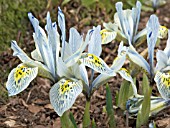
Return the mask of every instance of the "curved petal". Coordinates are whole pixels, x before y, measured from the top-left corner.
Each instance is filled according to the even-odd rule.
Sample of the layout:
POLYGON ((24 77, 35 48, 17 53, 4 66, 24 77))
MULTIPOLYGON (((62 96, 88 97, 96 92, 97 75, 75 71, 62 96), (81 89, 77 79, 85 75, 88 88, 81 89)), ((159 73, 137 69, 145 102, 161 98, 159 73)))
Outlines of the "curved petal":
MULTIPOLYGON (((119 56, 116 58, 115 59, 113 62, 112 66, 109 68, 113 71, 112 72, 111 74, 100 74, 92 83, 93 90, 96 88, 100 87, 99 86, 104 84, 110 80, 110 78, 114 77, 115 75, 116 77, 116 72, 121 69, 124 63, 126 58, 126 54, 125 54, 121 56, 119 56)), ((122 44, 121 42, 120 46, 121 48, 121 44, 122 44)))
POLYGON ((168 32, 168 38, 165 49, 164 50, 164 51, 169 58, 170 56, 170 29, 168 32))
POLYGON ((132 15, 133 21, 134 25, 133 23, 134 34, 132 35, 136 35, 137 31, 140 18, 141 6, 141 5, 140 1, 137 1, 136 4, 136 8, 132 8, 132 15))
POLYGON ((44 63, 45 63, 50 70, 54 77, 56 75, 55 72, 55 64, 53 56, 53 52, 51 48, 49 43, 48 42, 47 44, 48 40, 44 31, 39 25, 39 21, 31 14, 33 13, 28 13, 28 16, 34 28, 35 34, 33 36, 34 39, 37 44, 39 50, 44 63))
POLYGON ((71 67, 74 77, 75 75, 75 78, 82 80, 88 87, 89 85, 88 76, 87 71, 85 67, 85 65, 81 64, 80 65, 77 63, 76 63, 71 67))
POLYGON ((104 21, 103 26, 107 29, 105 30, 112 31, 117 31, 118 29, 118 25, 115 23, 110 23, 112 22, 106 23, 104 21))
POLYGON ((46 66, 41 63, 37 61, 35 61, 29 58, 23 50, 17 45, 16 41, 12 41, 11 43, 11 47, 14 51, 13 55, 19 57, 19 58, 23 63, 29 67, 38 67, 38 75, 43 77, 48 78, 53 81, 54 81, 54 77, 50 74, 52 74, 51 71, 46 67, 48 66, 46 66))
POLYGON ((156 73, 154 80, 155 80, 155 81, 159 92, 164 99, 169 99, 170 97, 170 73, 163 73, 159 71, 156 73))
POLYGON ((114 40, 116 38, 117 34, 115 31, 109 31, 105 29, 104 29, 100 31, 100 33, 102 37, 102 44, 107 44, 114 40))
POLYGON ((121 41, 118 48, 118 56, 123 56, 125 53, 126 55, 129 49, 129 47, 123 46, 123 41, 121 41))
POLYGON ((43 62, 43 60, 39 53, 38 54, 38 50, 36 48, 35 50, 31 52, 31 57, 37 61, 43 62))
POLYGON ((50 14, 48 11, 47 16, 47 24, 45 28, 47 30, 48 36, 48 43, 50 47, 51 50, 52 48, 53 54, 53 58, 56 59, 57 62, 59 55, 60 43, 59 34, 57 30, 57 26, 56 22, 52 23, 50 16, 50 14))
POLYGON ((53 86, 50 91, 50 101, 54 109, 59 116, 62 116, 64 112, 71 108, 79 94, 82 92, 83 88, 82 82, 80 80, 76 80, 62 79, 60 81, 53 85, 53 86))
MULTIPOLYGON (((116 20, 117 19, 119 20, 117 20, 118 22, 119 23, 120 23, 121 28, 124 34, 127 34, 127 30, 128 28, 127 27, 129 26, 126 26, 124 14, 122 9, 123 5, 123 3, 121 2, 117 2, 116 5, 117 14, 116 12, 114 18, 116 20), (116 16, 117 18, 115 18, 116 16)), ((117 21, 115 21, 115 22, 116 22, 117 21)))
POLYGON ((126 59, 126 54, 124 54, 124 55, 116 57, 113 62, 112 66, 110 67, 113 71, 117 72, 115 71, 121 70, 119 69, 123 67, 121 66, 123 66, 126 59))
POLYGON ((113 77, 116 76, 116 73, 112 73, 112 76, 110 75, 104 74, 100 74, 92 83, 92 91, 97 90, 95 89, 99 88, 99 86, 104 85, 106 83, 113 77))
POLYGON ((83 53, 81 58, 79 59, 81 63, 82 62, 85 66, 87 66, 100 73, 105 74, 111 73, 112 71, 102 59, 93 54, 87 53, 83 53))
POLYGON ((154 55, 154 47, 155 47, 158 35, 159 25, 158 17, 155 15, 151 15, 149 21, 147 23, 147 39, 148 51, 148 55, 150 67, 151 78, 153 77, 154 73, 154 61, 153 63, 154 55))
POLYGON ((70 33, 69 38, 69 44, 72 51, 72 53, 74 53, 80 48, 82 41, 83 43, 83 38, 78 32, 75 28, 71 27, 73 28, 70 28, 69 35, 70 33))
POLYGON ((150 74, 150 67, 146 60, 139 54, 137 52, 134 48, 133 46, 130 46, 128 51, 128 55, 131 61, 132 61, 140 67, 143 68, 146 72, 150 74))
POLYGON ((121 68, 118 72, 124 79, 130 82, 131 82, 133 89, 134 95, 137 96, 137 90, 136 85, 135 85, 131 76, 128 71, 124 68, 121 68))
POLYGON ((161 26, 160 24, 158 35, 158 38, 163 39, 166 37, 167 37, 168 31, 168 30, 165 26, 161 26))
POLYGON ((156 54, 157 63, 156 66, 156 70, 158 70, 159 71, 167 66, 168 58, 164 51, 160 50, 158 50, 156 54))
POLYGON ((69 78, 75 78, 81 80, 83 84, 83 89, 87 94, 89 91, 89 84, 87 71, 85 67, 85 65, 81 64, 80 65, 77 63, 76 63, 72 66, 68 68, 71 69, 72 77, 66 77, 69 78))
POLYGON ((134 31, 134 26, 136 26, 137 24, 134 25, 134 23, 132 15, 132 10, 127 9, 127 10, 122 11, 124 12, 125 19, 126 17, 126 21, 127 23, 125 24, 129 26, 129 29, 128 34, 130 35, 130 39, 132 42, 132 39, 134 31))
POLYGON ((62 46, 61 53, 62 58, 64 58, 63 55, 64 57, 65 45, 66 41, 65 43, 66 37, 66 32, 65 21, 65 17, 61 9, 60 8, 59 6, 58 8, 58 24, 62 34, 61 38, 62 42, 62 46))
POLYGON ((14 51, 13 56, 16 56, 24 63, 32 61, 32 59, 30 59, 24 51, 18 46, 16 41, 11 41, 11 47, 13 50, 14 51))
POLYGON ((73 77, 73 75, 71 71, 66 65, 63 61, 61 57, 59 57, 57 64, 57 74, 61 77, 63 77, 64 76, 68 78, 73 77))
MULTIPOLYGON (((116 17, 116 13, 117 15, 119 20, 118 22, 120 22, 120 24, 121 28, 120 28, 126 36, 127 40, 128 40, 129 44, 131 44, 132 30, 131 31, 129 22, 127 18, 130 16, 131 16, 131 10, 122 10, 123 4, 122 2, 118 2, 117 1, 116 6, 117 13, 116 12, 114 19, 116 17)), ((132 20, 132 16, 130 19, 132 20)), ((131 21, 132 23, 134 22, 132 21, 131 21)))
POLYGON ((138 39, 146 37, 147 31, 147 29, 145 28, 139 32, 137 32, 139 33, 135 35, 134 38, 133 42, 134 44, 138 42, 137 41, 138 39))
POLYGON ((62 58, 64 62, 69 58, 70 58, 71 55, 72 57, 73 53, 71 47, 68 43, 65 43, 65 46, 64 57, 62 58))
POLYGON ((100 33, 101 27, 99 24, 98 26, 93 28, 93 30, 90 41, 89 40, 88 52, 97 55, 95 56, 100 56, 101 52, 102 52, 102 48, 101 45, 102 41, 100 33))
POLYGON ((85 49, 88 43, 88 41, 86 41, 82 43, 80 47, 75 53, 70 56, 64 61, 68 67, 69 67, 75 64, 81 57, 82 53, 85 49))
POLYGON ((36 77, 38 73, 38 69, 37 67, 33 68, 28 67, 22 63, 22 64, 19 65, 11 71, 8 77, 8 78, 7 82, 6 87, 8 91, 9 96, 17 95, 19 93, 26 89, 32 80, 36 77))
POLYGON ((82 64, 80 64, 79 67, 80 74, 82 79, 86 84, 87 85, 89 86, 88 76, 87 71, 84 65, 82 64))

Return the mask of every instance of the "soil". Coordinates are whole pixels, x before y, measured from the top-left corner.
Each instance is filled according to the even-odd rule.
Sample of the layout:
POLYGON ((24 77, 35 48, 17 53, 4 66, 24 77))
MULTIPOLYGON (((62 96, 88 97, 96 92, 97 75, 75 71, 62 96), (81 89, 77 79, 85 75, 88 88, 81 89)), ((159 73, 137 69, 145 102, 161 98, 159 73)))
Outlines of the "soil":
MULTIPOLYGON (((49 91, 52 85, 49 80, 37 77, 30 85, 26 90, 16 96, 7 99, 0 98, 0 128, 9 128, 7 127, 16 128, 60 128, 60 118, 54 111, 49 101, 49 91)), ((105 100, 106 93, 105 86, 101 86, 98 90, 95 91, 91 99, 91 103, 90 112, 91 119, 94 119, 98 128, 108 128, 108 121, 107 114, 103 110, 106 104, 106 98, 105 100)), ((3 52, 0 56, 0 64, 2 71, 1 76, 1 80, 3 91, 5 87, 5 83, 7 79, 7 75, 2 75, 8 72, 13 68, 17 66, 20 62, 18 58, 12 56, 13 51, 9 48, 8 50, 3 52)), ((123 113, 120 109, 115 107, 115 98, 116 94, 119 90, 122 79, 118 74, 116 77, 112 78, 109 82, 112 94, 115 111, 115 117, 116 123, 118 128, 122 128, 126 127, 126 119, 123 113)), ((83 94, 80 94, 76 101, 72 107, 71 110, 77 123, 79 128, 83 127, 82 126, 82 119, 84 111, 85 103, 85 98, 83 94)), ((66 19, 68 23, 66 28, 75 27, 82 33, 86 33, 89 28, 79 23, 79 15, 72 17, 70 14, 74 7, 64 7, 64 12, 66 15, 66 19)), ((154 121, 158 128, 170 128, 170 108, 167 108, 156 115, 149 120, 154 121)), ((103 47, 102 58, 105 58, 106 64, 111 64, 117 53, 115 49, 119 46, 117 42, 113 42, 103 47)), ((167 26, 167 28, 170 28, 170 1, 166 5, 158 9, 156 14, 159 18, 160 24, 167 26)), ((25 41, 21 47, 29 54, 35 48, 32 37, 32 30, 29 24, 28 36, 25 39, 25 41)), ((145 27, 149 17, 153 12, 146 12, 142 11, 140 21, 139 30, 145 27)), ((129 128, 135 127, 135 119, 130 120, 129 118, 129 128)), ((163 40, 158 48, 160 49, 164 49, 166 41, 167 40, 163 40)), ((153 94, 158 96, 159 94, 155 85, 153 87, 153 94)), ((98 17, 94 17, 97 23, 102 24, 102 20, 98 17)), ((145 45, 141 47, 139 49, 140 53, 147 47, 145 45)), ((42 16, 46 17, 45 16, 46 12, 42 12, 42 16)), ((148 125, 142 126, 143 128, 148 127, 148 125)), ((85 22, 84 20, 80 22, 85 22)))

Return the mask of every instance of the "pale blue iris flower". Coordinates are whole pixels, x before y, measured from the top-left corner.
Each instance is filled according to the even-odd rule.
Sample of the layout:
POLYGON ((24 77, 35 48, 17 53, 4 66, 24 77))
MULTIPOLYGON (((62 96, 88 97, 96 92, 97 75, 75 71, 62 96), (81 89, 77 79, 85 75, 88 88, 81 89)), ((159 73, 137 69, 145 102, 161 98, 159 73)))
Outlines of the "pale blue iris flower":
POLYGON ((135 41, 134 40, 134 39, 137 33, 138 26, 140 18, 141 6, 141 4, 138 0, 134 9, 133 7, 131 11, 130 9, 124 10, 122 9, 123 5, 123 3, 121 2, 117 2, 115 6, 116 6, 117 13, 115 13, 114 18, 114 23, 108 22, 110 23, 105 23, 103 24, 106 29, 109 32, 111 32, 115 34, 114 38, 112 35, 112 39, 108 40, 107 40, 102 44, 106 44, 110 42, 110 40, 114 40, 115 38, 119 40, 123 40, 125 44, 125 41, 130 43, 135 41))
POLYGON ((147 39, 148 51, 148 55, 149 63, 139 54, 137 52, 136 53, 134 48, 131 48, 134 46, 130 46, 129 49, 128 53, 127 53, 129 57, 133 62, 141 67, 150 75, 150 80, 154 79, 156 83, 158 89, 161 95, 164 99, 169 99, 170 97, 170 87, 169 89, 170 82, 169 77, 170 79, 170 74, 167 72, 170 70, 169 63, 170 63, 169 60, 170 54, 169 45, 170 35, 167 42, 167 45, 164 51, 158 50, 157 55, 157 63, 155 68, 154 63, 154 50, 157 40, 159 28, 159 23, 158 19, 155 15, 151 15, 149 20, 147 24, 147 39))
MULTIPOLYGON (((166 48, 165 47, 164 51, 158 50, 156 54, 157 61, 156 68, 154 65, 154 50, 156 43, 158 35, 159 27, 159 23, 158 19, 155 15, 151 15, 149 20, 147 24, 147 39, 148 51, 148 55, 149 63, 139 54, 136 52, 133 46, 128 47, 128 51, 127 56, 128 54, 129 59, 142 68, 150 75, 150 79, 154 79, 156 83, 158 90, 162 97, 163 98, 157 97, 155 97, 151 96, 151 108, 150 115, 152 115, 156 113, 169 106, 170 106, 170 77, 169 70, 170 70, 169 66, 170 48, 169 49, 170 43, 170 33, 169 31, 169 35, 166 48)), ((142 105, 143 97, 136 97, 127 101, 127 109, 129 113, 133 115, 138 113, 137 112, 142 108, 142 105)))
MULTIPOLYGON (((112 41, 113 40, 124 41, 124 43, 126 43, 130 45, 137 45, 139 39, 142 40, 146 39, 147 31, 147 27, 142 30, 139 32, 138 33, 138 28, 140 17, 141 7, 141 3, 138 1, 137 0, 136 6, 130 10, 130 9, 123 10, 123 3, 121 2, 117 2, 115 6, 117 11, 114 16, 114 23, 108 22, 110 23, 105 23, 102 25, 106 28, 101 31, 102 37, 102 44, 106 44, 112 41)), ((166 37, 167 35, 168 29, 165 27, 160 25, 158 28, 159 28, 158 38, 160 38, 161 39, 166 37)))
POLYGON ((169 74, 170 68, 170 29, 168 33, 168 38, 166 46, 164 50, 162 51, 163 50, 158 50, 156 54, 157 63, 156 65, 155 74, 156 72, 155 76, 154 80, 155 80, 157 87, 161 95, 164 99, 170 99, 170 72, 169 74))
MULTIPOLYGON (((28 87, 31 81, 37 76, 40 76, 51 79, 55 84, 52 87, 50 91, 50 100, 56 112, 60 116, 73 105, 77 97, 82 91, 85 84, 85 90, 88 89, 88 79, 86 70, 85 65, 90 67, 99 72, 99 73, 103 73, 107 74, 112 72, 111 70, 103 60, 97 56, 90 54, 99 60, 100 64, 100 68, 96 66, 92 58, 91 61, 86 55, 89 53, 82 53, 85 49, 88 44, 90 45, 95 39, 97 41, 98 37, 99 38, 95 31, 98 31, 100 36, 100 26, 94 29, 94 37, 93 36, 90 43, 89 41, 90 33, 88 33, 86 37, 86 41, 83 40, 83 36, 80 35, 75 28, 70 28, 70 32, 69 43, 66 42, 65 25, 65 20, 64 15, 59 7, 58 16, 59 27, 61 30, 62 35, 61 37, 62 43, 62 47, 60 47, 60 36, 57 30, 57 26, 56 22, 52 23, 49 12, 48 11, 46 19, 48 24, 44 27, 47 33, 47 36, 45 32, 39 25, 39 21, 31 14, 33 13, 28 13, 28 16, 33 26, 34 30, 33 36, 35 43, 36 49, 31 53, 32 59, 26 55, 26 53, 17 45, 16 41, 11 41, 11 47, 15 53, 13 55, 18 57, 23 62, 20 64, 9 73, 7 84, 7 89, 10 96, 16 95, 21 92, 28 87), (59 53, 62 53, 60 58, 59 53), (81 60, 86 60, 86 63, 81 60)), ((89 48, 94 52, 98 51, 94 48, 99 48, 98 50, 101 54, 101 45, 89 48)))
MULTIPOLYGON (((50 101, 54 109, 60 117, 64 112, 71 108, 75 101, 78 96, 82 91, 89 95, 100 85, 105 84, 100 80, 105 79, 115 76, 117 72, 121 74, 123 78, 124 78, 133 83, 131 76, 127 73, 125 69, 121 69, 124 63, 125 59, 125 54, 121 55, 119 54, 117 58, 113 63, 111 68, 99 57, 101 53, 102 49, 101 44, 101 37, 100 33, 101 29, 101 26, 93 27, 93 29, 89 30, 84 41, 83 36, 78 33, 78 31, 74 28, 70 28, 69 37, 68 43, 66 39, 65 17, 60 8, 58 8, 58 24, 61 31, 61 38, 57 30, 57 24, 52 22, 48 11, 46 19, 47 23, 45 27, 46 33, 39 25, 39 21, 31 14, 33 13, 28 13, 28 16, 31 22, 34 29, 33 37, 34 39, 36 48, 31 54, 32 59, 26 55, 26 53, 17 45, 16 41, 11 41, 11 47, 14 51, 13 55, 18 57, 22 62, 15 68, 9 74, 6 86, 10 97, 16 95, 26 89, 29 85, 32 80, 38 76, 44 77, 50 79, 54 84, 50 90, 50 101), (92 72, 96 71, 104 75, 99 75, 100 79, 96 78, 90 87, 87 72, 85 66, 89 67, 94 71, 92 72), (83 52, 85 49, 88 45, 88 52, 83 52), (60 45, 60 38, 62 43, 60 45)), ((119 46, 123 48, 122 44, 119 46)))
POLYGON ((167 0, 149 0, 145 2, 146 5, 150 6, 154 9, 155 13, 156 11, 158 8, 158 7, 163 5, 166 4, 167 0))

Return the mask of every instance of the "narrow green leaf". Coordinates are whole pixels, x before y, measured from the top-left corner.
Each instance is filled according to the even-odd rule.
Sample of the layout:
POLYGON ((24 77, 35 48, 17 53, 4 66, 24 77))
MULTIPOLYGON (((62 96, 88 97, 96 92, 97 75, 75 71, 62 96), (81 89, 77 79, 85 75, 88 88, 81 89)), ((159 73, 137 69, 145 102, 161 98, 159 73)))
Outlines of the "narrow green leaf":
POLYGON ((69 117, 74 126, 74 128, 77 128, 77 126, 76 122, 72 113, 70 111, 69 116, 69 117))
POLYGON ((111 128, 115 128, 116 126, 115 120, 114 117, 114 113, 112 99, 112 95, 108 84, 106 84, 106 107, 107 113, 109 120, 109 127, 111 128))
POLYGON ((90 118, 90 111, 89 113, 90 107, 90 100, 87 99, 86 101, 85 110, 83 118, 83 128, 88 128, 90 125, 90 121, 91 123, 90 118))
POLYGON ((118 98, 118 105, 121 109, 125 110, 126 106, 126 102, 129 98, 129 97, 133 95, 133 90, 131 85, 130 82, 129 82, 125 80, 124 80, 121 85, 118 98))
POLYGON ((94 119, 93 117, 92 124, 92 128, 96 128, 96 124, 94 119))
POLYGON ((60 116, 61 124, 62 128, 75 128, 72 122, 69 117, 68 111, 66 111, 66 113, 65 111, 61 117, 60 116))
POLYGON ((148 78, 144 72, 143 75, 142 86, 142 90, 143 94, 146 94, 150 87, 147 85, 149 85, 149 81, 148 78))
POLYGON ((116 100, 116 106, 118 106, 119 94, 118 90, 117 92, 116 90, 115 102, 116 100))
POLYGON ((144 73, 143 77, 143 81, 142 85, 145 86, 143 90, 144 90, 144 99, 142 103, 142 107, 141 110, 139 110, 137 117, 136 127, 138 128, 142 127, 140 126, 143 125, 147 123, 149 118, 150 108, 151 104, 150 106, 150 96, 152 91, 149 85, 148 79, 146 75, 144 73))

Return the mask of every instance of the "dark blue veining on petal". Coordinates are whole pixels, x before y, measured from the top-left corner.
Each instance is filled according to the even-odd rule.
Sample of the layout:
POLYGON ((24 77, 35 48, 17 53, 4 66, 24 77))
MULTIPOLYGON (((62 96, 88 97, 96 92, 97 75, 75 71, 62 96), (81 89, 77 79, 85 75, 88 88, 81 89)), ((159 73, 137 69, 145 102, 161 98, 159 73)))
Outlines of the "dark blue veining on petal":
POLYGON ((152 34, 152 30, 149 34, 149 38, 150 38, 152 34))
POLYGON ((130 31, 128 29, 128 35, 130 35, 130 31))
POLYGON ((92 34, 94 30, 92 29, 89 33, 90 36, 92 34))

